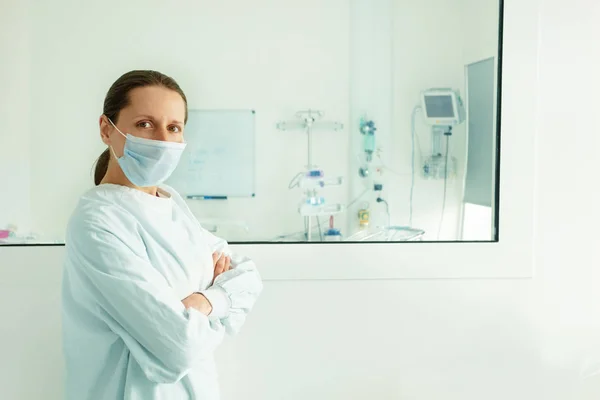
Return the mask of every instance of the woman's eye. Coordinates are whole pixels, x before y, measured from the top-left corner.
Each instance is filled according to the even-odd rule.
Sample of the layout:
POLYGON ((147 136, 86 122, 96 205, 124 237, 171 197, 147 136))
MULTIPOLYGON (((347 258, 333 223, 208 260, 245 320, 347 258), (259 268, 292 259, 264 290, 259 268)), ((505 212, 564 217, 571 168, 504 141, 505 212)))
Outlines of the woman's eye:
POLYGON ((170 130, 174 133, 181 133, 181 130, 179 126, 171 126, 170 130))
POLYGON ((138 127, 143 128, 150 128, 151 126, 150 122, 146 121, 142 121, 137 124, 138 127))

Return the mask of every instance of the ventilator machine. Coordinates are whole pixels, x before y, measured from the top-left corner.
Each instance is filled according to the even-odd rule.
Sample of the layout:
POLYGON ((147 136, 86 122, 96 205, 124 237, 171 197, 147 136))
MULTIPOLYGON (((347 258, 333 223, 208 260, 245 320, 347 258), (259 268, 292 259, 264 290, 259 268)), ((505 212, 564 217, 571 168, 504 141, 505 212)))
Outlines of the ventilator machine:
MULTIPOLYGON (((456 171, 456 159, 452 157, 448 157, 449 139, 452 134, 453 127, 462 123, 465 119, 465 109, 461 98, 457 90, 445 88, 435 88, 426 90, 421 93, 421 103, 419 107, 423 112, 424 119, 425 123, 431 127, 431 153, 423 159, 422 171, 423 177, 427 179, 446 179, 454 175, 456 171), (446 140, 444 145, 443 141, 444 136, 446 140)), ((414 123, 413 125, 413 135, 414 133, 414 123)))

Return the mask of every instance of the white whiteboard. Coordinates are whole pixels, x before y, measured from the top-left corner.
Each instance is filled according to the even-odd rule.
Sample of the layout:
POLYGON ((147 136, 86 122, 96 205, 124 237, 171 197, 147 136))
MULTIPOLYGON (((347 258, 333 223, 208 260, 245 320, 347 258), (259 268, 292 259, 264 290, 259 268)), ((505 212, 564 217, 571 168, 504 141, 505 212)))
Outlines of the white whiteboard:
POLYGON ((255 114, 254 110, 190 110, 187 123, 184 130, 184 135, 187 145, 179 165, 167 183, 185 197, 192 198, 213 197, 252 197, 255 193, 255 114))

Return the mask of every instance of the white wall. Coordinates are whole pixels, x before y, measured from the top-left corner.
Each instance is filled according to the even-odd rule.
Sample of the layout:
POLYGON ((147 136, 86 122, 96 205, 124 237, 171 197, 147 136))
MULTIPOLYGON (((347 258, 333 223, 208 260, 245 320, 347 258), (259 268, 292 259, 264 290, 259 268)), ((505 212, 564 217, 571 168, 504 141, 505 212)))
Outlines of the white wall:
MULTIPOLYGON (((343 232, 347 237, 359 228, 358 210, 362 208, 365 201, 370 203, 371 226, 387 225, 387 218, 378 218, 373 183, 383 183, 385 188, 395 184, 387 180, 379 179, 376 172, 376 159, 369 166, 370 175, 367 179, 359 176, 359 168, 367 164, 363 144, 363 136, 360 132, 360 122, 362 118, 374 121, 376 126, 376 146, 390 150, 393 113, 392 90, 394 62, 392 55, 393 31, 394 16, 392 12, 394 5, 394 0, 350 0, 350 60, 349 64, 350 74, 350 124, 348 131, 350 138, 350 147, 348 155, 348 178, 350 193, 348 203, 353 203, 348 209, 346 217, 350 232, 343 232)), ((393 156, 386 154, 384 161, 393 156)))
POLYGON ((2 49, 2 61, 0 61, 0 119, 2 125, 0 136, 0 229, 4 229, 9 224, 16 224, 20 231, 28 232, 30 226, 30 165, 29 146, 30 142, 29 93, 30 86, 29 76, 30 54, 28 44, 30 40, 27 19, 27 2, 20 0, 1 0, 0 5, 0 49, 2 49))
MULTIPOLYGON (((306 165, 306 138, 303 132, 282 132, 275 129, 277 121, 293 118, 296 111, 309 108, 324 110, 327 118, 348 124, 348 2, 344 0, 311 0, 276 2, 265 0, 249 2, 230 0, 216 3, 211 1, 184 2, 177 6, 161 1, 105 1, 93 4, 67 0, 58 2, 38 2, 35 6, 32 36, 32 119, 37 122, 32 127, 32 199, 34 220, 46 234, 61 237, 67 219, 80 193, 91 185, 90 172, 93 162, 103 149, 98 133, 97 120, 102 111, 103 98, 111 83, 121 74, 131 69, 156 69, 176 77, 187 94, 190 108, 256 109, 257 113, 257 198, 216 203, 195 203, 191 206, 200 218, 220 216, 246 222, 250 229, 251 238, 268 240, 283 233, 303 230, 303 223, 297 211, 301 192, 288 190, 289 181, 306 165), (68 20, 69 24, 56 24, 61 20, 68 20)), ((331 175, 345 175, 347 167, 347 133, 343 131, 315 134, 315 160, 331 175)), ((330 190, 333 199, 345 200, 347 187, 330 190)), ((239 232, 233 231, 227 238, 247 239, 239 232)))
MULTIPOLYGON (((419 94, 423 89, 433 87, 450 87, 459 89, 465 96, 465 80, 464 69, 467 64, 497 55, 497 35, 498 5, 496 0, 475 2, 468 0, 460 2, 445 0, 410 1, 398 0, 383 0, 371 1, 355 0, 351 3, 350 126, 351 143, 349 165, 350 199, 354 199, 375 183, 384 183, 383 197, 390 203, 391 221, 392 225, 409 225, 409 201, 411 181, 411 111, 420 102, 419 94), (363 165, 362 138, 358 131, 359 119, 364 116, 374 120, 378 129, 376 136, 384 168, 379 170, 380 160, 376 158, 370 166, 371 175, 368 179, 358 177, 358 168, 363 165)), ((415 164, 416 174, 413 207, 413 227, 426 230, 426 240, 436 240, 442 212, 443 182, 425 180, 420 177, 423 158, 430 149, 429 128, 422 122, 422 114, 417 114, 417 136, 415 164)), ((450 145, 450 155, 458 160, 456 177, 449 180, 444 222, 439 239, 456 241, 459 230, 459 220, 466 156, 465 124, 455 128, 450 145)), ((377 204, 375 193, 363 195, 350 210, 347 217, 350 227, 358 228, 357 211, 365 202, 369 203, 373 225, 386 225, 384 204, 377 204)))
MULTIPOLYGON (((464 95, 464 89, 462 48, 465 41, 462 29, 468 26, 450 22, 461 20, 465 10, 454 2, 443 0, 429 0, 417 2, 397 1, 395 11, 394 60, 395 64, 394 89, 395 114, 393 144, 394 153, 403 155, 392 160, 391 168, 401 176, 393 176, 394 181, 401 183, 392 188, 392 209, 398 225, 406 224, 408 220, 411 179, 411 113, 420 100, 419 94, 422 90, 433 87, 449 87, 459 89, 464 95), (458 28, 443 30, 439 28, 449 23, 458 28), (420 58, 413 54, 423 54, 420 58), (413 2, 413 7, 406 7, 413 2)), ((415 167, 416 175, 413 202, 413 227, 425 230, 425 239, 430 240, 438 240, 438 231, 441 218, 443 198, 443 180, 425 180, 421 178, 421 169, 424 158, 430 154, 430 128, 423 123, 423 115, 420 111, 416 117, 415 167)), ((457 143, 464 141, 464 123, 454 129, 450 142, 450 156, 456 157, 458 170, 455 179, 448 179, 444 224, 439 240, 456 240, 456 214, 459 196, 458 188, 463 173, 464 147, 457 143)))
MULTIPOLYGON (((600 99, 588 90, 600 87, 600 49, 597 44, 600 31, 597 21, 600 16, 600 4, 579 0, 571 1, 567 7, 560 0, 545 0, 543 4, 541 18, 542 30, 539 79, 540 87, 539 97, 541 109, 536 157, 538 168, 535 185, 537 194, 537 228, 536 247, 541 250, 537 252, 538 285, 542 290, 538 299, 541 311, 539 320, 544 333, 542 360, 549 370, 549 378, 561 381, 574 380, 579 374, 586 375, 600 371, 600 256, 598 227, 600 223, 600 191, 597 178, 588 181, 580 171, 591 168, 597 163, 597 151, 600 141, 583 116, 596 114, 600 106, 600 99), (555 98, 565 100, 556 103, 555 98)), ((590 400, 600 397, 600 375, 587 378, 578 395, 590 400)), ((562 389, 563 398, 578 398, 562 389)))
MULTIPOLYGON (((497 39, 498 4, 497 0, 475 1, 426 0, 417 2, 411 1, 394 1, 394 32, 393 41, 394 63, 394 121, 391 154, 387 148, 388 165, 391 171, 385 171, 385 180, 394 184, 388 185, 393 224, 401 225, 408 224, 411 177, 411 113, 420 100, 419 95, 422 90, 433 87, 448 87, 459 89, 465 101, 465 65, 491 57, 496 57, 498 52, 497 39)), ((425 157, 430 154, 431 144, 430 128, 424 124, 422 112, 418 112, 416 118, 415 170, 416 174, 413 202, 413 227, 425 230, 425 240, 437 240, 441 218, 443 198, 443 180, 426 180, 421 177, 422 165, 425 157)), ((459 231, 460 208, 463 194, 463 183, 466 164, 466 123, 454 128, 450 143, 450 156, 457 158, 457 175, 448 181, 445 212, 439 240, 457 240, 459 231)))
MULTIPOLYGON (((600 33, 600 10, 586 0, 572 0, 567 9, 561 0, 544 0, 541 16, 540 101, 539 137, 535 155, 537 163, 535 186, 536 197, 535 278, 531 280, 450 280, 266 282, 265 293, 241 335, 218 352, 224 400, 364 399, 455 400, 503 399, 526 400, 591 400, 600 397, 599 378, 591 378, 578 386, 580 371, 587 365, 597 364, 600 305, 598 265, 599 190, 582 171, 594 171, 598 138, 586 119, 577 115, 593 115, 599 104, 591 88, 599 85, 596 71, 600 66, 600 55, 595 42, 600 33)), ((0 364, 0 385, 4 399, 60 399, 62 391, 60 379, 58 291, 62 248, 0 249, 0 343, 6 344, 0 364)), ((374 262, 392 263, 396 260, 380 260, 374 255, 374 262)), ((448 259, 448 268, 462 261, 448 259)), ((520 3, 510 2, 507 6, 518 7, 520 3)), ((515 263, 531 263, 516 258, 515 263)))

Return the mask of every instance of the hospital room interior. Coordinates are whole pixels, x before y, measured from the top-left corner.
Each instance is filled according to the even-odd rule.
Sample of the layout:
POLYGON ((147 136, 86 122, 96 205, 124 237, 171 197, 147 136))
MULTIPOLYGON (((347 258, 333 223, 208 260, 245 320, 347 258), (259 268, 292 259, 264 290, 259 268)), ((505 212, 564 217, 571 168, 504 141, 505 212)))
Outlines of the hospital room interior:
POLYGON ((97 126, 108 87, 127 70, 155 70, 174 78, 186 94, 188 111, 181 161, 163 184, 180 194, 201 227, 253 259, 264 281, 264 290, 241 332, 216 351, 222 400, 369 399, 441 400, 452 399, 586 400, 600 397, 600 329, 598 284, 597 183, 573 170, 593 171, 597 138, 592 126, 572 119, 599 99, 589 89, 600 59, 590 39, 600 33, 594 18, 600 17, 600 8, 575 0, 567 7, 556 0, 369 0, 147 1, 0 0, 0 157, 0 338, 6 353, 0 360, 0 399, 61 399, 65 396, 61 338, 61 280, 68 223, 83 194, 94 187, 94 164, 105 149, 97 126), (565 59, 584 56, 577 73, 565 59))
POLYGON ((441 1, 432 13, 429 3, 408 6, 403 1, 352 5, 345 1, 237 5, 233 16, 227 4, 174 7, 156 2, 141 9, 136 1, 120 3, 121 13, 106 13, 114 4, 103 2, 95 5, 66 2, 65 8, 36 1, 23 17, 29 28, 26 42, 16 48, 28 67, 19 71, 29 88, 28 96, 10 111, 38 116, 28 126, 31 133, 11 155, 18 164, 3 162, 28 173, 29 180, 13 175, 16 208, 1 207, 0 226, 3 243, 63 243, 65 226, 79 195, 92 185, 91 170, 104 145, 95 134, 104 91, 122 73, 137 67, 157 70, 175 78, 186 92, 190 113, 185 137, 188 145, 177 171, 166 183, 183 195, 202 225, 232 242, 409 241, 488 241, 496 239, 494 210, 496 89, 498 53, 498 2, 487 1, 478 7, 486 14, 477 14, 468 1, 461 4, 441 1), (153 28, 166 12, 172 15, 179 27, 165 31, 153 28), (153 48, 168 48, 175 59, 155 57, 153 48), (55 169, 61 170, 61 190, 53 190, 55 169), (446 19, 462 27, 441 34, 446 19), (55 24, 61 18, 69 18, 75 25, 68 28, 55 24), (469 126, 484 133, 467 141, 469 126), (132 12, 146 23, 132 23, 129 19, 132 12), (104 13, 105 17, 93 21, 84 16, 104 13), (105 24, 128 29, 105 29, 105 24), (307 24, 289 23, 298 18, 307 24))

